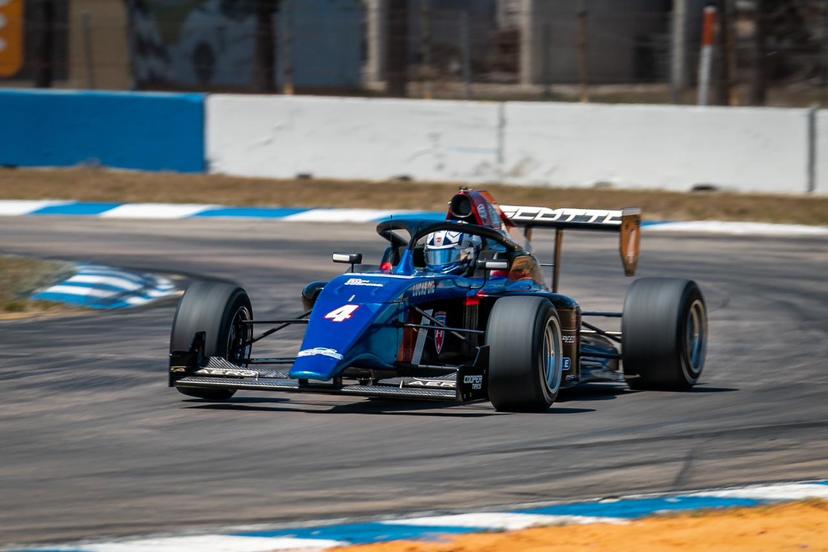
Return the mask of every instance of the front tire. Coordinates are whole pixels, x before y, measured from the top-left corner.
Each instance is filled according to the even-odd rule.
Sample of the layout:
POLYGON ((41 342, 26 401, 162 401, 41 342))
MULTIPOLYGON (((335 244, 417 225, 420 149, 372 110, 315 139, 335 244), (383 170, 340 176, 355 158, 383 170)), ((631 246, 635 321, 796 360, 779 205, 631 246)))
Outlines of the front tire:
POLYGON ((688 280, 665 278, 644 278, 634 282, 626 296, 622 321, 622 353, 623 369, 629 385, 634 388, 649 389, 689 389, 697 382, 704 368, 707 344, 707 316, 705 302, 697 283, 688 280))
POLYGON ((545 298, 528 296, 502 297, 496 301, 490 315, 486 332, 486 342, 489 347, 489 362, 488 385, 489 398, 496 410, 514 412, 535 412, 547 410, 557 397, 562 377, 562 342, 560 322, 554 306, 545 298))
MULTIPOLYGON (((197 332, 205 332, 204 355, 221 357, 238 366, 246 366, 249 360, 251 347, 248 343, 252 337, 252 325, 243 323, 252 319, 252 307, 248 296, 244 289, 234 284, 219 282, 198 282, 191 285, 179 302, 173 323, 170 351, 188 350, 197 332)), ((200 389, 176 388, 184 395, 215 401, 227 400, 233 396, 236 390, 218 389, 200 389)))

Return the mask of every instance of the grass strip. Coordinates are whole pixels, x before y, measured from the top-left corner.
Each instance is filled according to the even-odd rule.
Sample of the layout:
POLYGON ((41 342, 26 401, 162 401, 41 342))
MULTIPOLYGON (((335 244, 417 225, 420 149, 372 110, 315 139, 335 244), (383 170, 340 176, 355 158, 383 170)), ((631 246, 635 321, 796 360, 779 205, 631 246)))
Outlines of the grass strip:
POLYGON ((71 274, 71 265, 62 262, 48 261, 16 256, 0 256, 0 320, 16 319, 43 314, 58 314, 73 310, 59 304, 33 300, 29 297, 36 290, 48 286, 71 274))

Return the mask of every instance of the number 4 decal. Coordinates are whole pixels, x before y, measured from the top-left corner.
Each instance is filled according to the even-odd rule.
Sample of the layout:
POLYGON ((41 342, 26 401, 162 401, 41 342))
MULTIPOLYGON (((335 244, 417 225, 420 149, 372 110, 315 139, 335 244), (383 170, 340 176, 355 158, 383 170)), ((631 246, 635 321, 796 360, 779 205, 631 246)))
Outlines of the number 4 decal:
POLYGON ((331 320, 334 322, 342 322, 351 318, 352 318, 353 314, 359 307, 359 305, 346 304, 326 314, 324 318, 331 320))

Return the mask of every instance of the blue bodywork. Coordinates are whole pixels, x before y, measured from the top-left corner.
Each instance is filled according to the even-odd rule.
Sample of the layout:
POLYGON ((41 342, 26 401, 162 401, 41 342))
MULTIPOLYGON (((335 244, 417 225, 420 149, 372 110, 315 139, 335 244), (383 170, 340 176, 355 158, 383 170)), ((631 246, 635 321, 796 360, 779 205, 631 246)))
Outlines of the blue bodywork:
MULTIPOLYGON (((327 381, 339 375, 347 368, 354 365, 370 369, 394 370, 403 337, 403 325, 407 320, 410 307, 430 303, 455 300, 462 301, 470 297, 488 297, 529 293, 551 295, 543 284, 530 279, 513 281, 504 276, 494 276, 489 278, 439 274, 415 267, 412 250, 408 247, 403 253, 399 262, 390 272, 376 271, 343 274, 328 282, 316 300, 299 354, 290 372, 290 378, 327 381)), ((423 223, 434 224, 432 219, 423 223)))

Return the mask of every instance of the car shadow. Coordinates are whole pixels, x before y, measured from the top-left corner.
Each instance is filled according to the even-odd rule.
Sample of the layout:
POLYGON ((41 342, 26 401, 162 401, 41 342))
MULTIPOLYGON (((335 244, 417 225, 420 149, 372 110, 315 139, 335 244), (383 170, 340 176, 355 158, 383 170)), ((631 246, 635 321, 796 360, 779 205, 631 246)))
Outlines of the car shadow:
POLYGON ((625 384, 605 383, 586 383, 570 389, 566 389, 561 391, 558 398, 558 402, 581 401, 595 401, 612 400, 621 395, 629 394, 633 392, 625 384))
POLYGON ((686 394, 696 394, 717 393, 738 392, 738 388, 708 386, 704 384, 698 384, 687 390, 667 390, 631 389, 626 384, 616 383, 586 383, 570 389, 562 390, 558 398, 558 402, 579 401, 593 401, 612 400, 620 396, 641 393, 648 393, 671 392, 686 394))
POLYGON ((703 384, 698 384, 688 389, 649 389, 645 388, 641 389, 630 389, 628 393, 675 393, 689 395, 715 393, 721 393, 738 392, 739 388, 720 387, 706 386, 703 384))
POLYGON ((690 389, 686 390, 680 392, 692 394, 705 393, 719 393, 736 392, 740 390, 737 388, 720 387, 706 386, 703 384, 698 384, 690 389))
MULTIPOLYGON (((197 399, 188 399, 184 401, 187 409, 219 410, 245 412, 287 412, 315 414, 342 414, 389 415, 454 418, 476 418, 508 414, 496 411, 484 401, 462 404, 452 402, 412 401, 371 398, 358 402, 329 405, 319 404, 309 408, 309 403, 296 398, 280 397, 236 397, 220 403, 197 399), (469 405, 484 405, 485 411, 476 410, 470 412, 469 405)), ((645 390, 632 390, 623 384, 607 383, 587 383, 570 389, 562 390, 556 402, 550 409, 537 414, 579 414, 595 412, 594 408, 577 407, 573 404, 588 402, 611 400, 623 395, 630 395, 642 392, 647 393, 660 392, 645 390)), ((701 384, 687 390, 672 391, 685 394, 699 394, 737 392, 738 388, 708 386, 701 384)))
MULTIPOLYGON (((468 405, 451 402, 435 402, 395 401, 384 399, 371 399, 359 402, 333 405, 326 409, 323 405, 318 405, 322 408, 307 408, 307 403, 285 398, 241 397, 218 403, 214 403, 197 399, 185 400, 188 409, 233 411, 242 412, 287 412, 317 414, 399 415, 404 416, 470 418, 477 418, 508 414, 497 412, 484 402, 469 403, 473 405, 483 405, 488 411, 468 411, 468 405)), ((581 408, 561 407, 556 404, 542 414, 572 414, 594 412, 592 408, 581 408)))
POLYGON ((241 397, 218 403, 214 403, 197 399, 185 401, 188 409, 223 410, 257 412, 287 412, 317 414, 356 414, 379 415, 393 414, 407 416, 425 416, 471 418, 495 415, 495 412, 472 412, 455 410, 463 405, 451 402, 427 402, 376 400, 369 400, 352 403, 329 405, 319 405, 314 408, 308 408, 308 403, 299 400, 286 398, 241 397), (454 410, 446 412, 446 409, 454 410))

